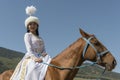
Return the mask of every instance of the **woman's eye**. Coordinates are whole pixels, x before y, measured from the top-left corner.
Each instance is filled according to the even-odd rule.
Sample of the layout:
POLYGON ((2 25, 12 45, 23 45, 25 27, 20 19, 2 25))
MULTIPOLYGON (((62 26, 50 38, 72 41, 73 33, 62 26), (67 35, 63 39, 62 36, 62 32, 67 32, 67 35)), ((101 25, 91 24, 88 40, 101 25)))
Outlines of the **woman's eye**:
POLYGON ((28 24, 31 25, 31 24, 32 23, 28 24))

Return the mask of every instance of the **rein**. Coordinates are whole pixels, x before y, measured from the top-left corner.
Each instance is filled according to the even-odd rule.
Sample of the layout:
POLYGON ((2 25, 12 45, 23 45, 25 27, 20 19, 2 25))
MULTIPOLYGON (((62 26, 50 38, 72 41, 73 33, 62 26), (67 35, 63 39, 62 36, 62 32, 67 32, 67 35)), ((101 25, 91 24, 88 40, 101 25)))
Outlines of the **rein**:
POLYGON ((63 70, 69 70, 78 69, 86 67, 95 65, 96 63, 91 64, 89 65, 85 65, 73 67, 63 67, 57 66, 53 64, 49 64, 45 62, 41 62, 44 64, 58 69, 63 70))
MULTIPOLYGON (((94 66, 96 64, 98 63, 93 62, 93 64, 87 65, 78 66, 74 67, 65 67, 57 66, 53 64, 49 64, 45 62, 41 62, 44 64, 58 69, 63 70, 70 70, 83 68, 91 66, 94 66)), ((100 80, 100 79, 104 73, 105 72, 105 68, 104 71, 100 74, 102 75, 98 76, 96 80, 100 80)))

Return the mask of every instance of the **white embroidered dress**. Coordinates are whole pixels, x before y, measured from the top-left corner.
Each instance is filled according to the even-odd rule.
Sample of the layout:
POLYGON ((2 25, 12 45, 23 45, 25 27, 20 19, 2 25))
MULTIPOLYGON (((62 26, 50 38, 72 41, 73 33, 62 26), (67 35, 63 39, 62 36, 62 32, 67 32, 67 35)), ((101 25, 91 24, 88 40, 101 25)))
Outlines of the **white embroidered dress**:
POLYGON ((44 79, 47 69, 48 66, 42 63, 35 62, 34 59, 37 58, 42 58, 43 62, 45 62, 49 64, 51 60, 50 56, 48 55, 44 56, 46 57, 41 56, 41 54, 46 52, 45 49, 44 43, 42 39, 42 38, 36 36, 31 33, 26 33, 24 37, 25 44, 26 46, 27 52, 23 58, 18 64, 11 78, 9 79, 12 80, 44 80, 44 79))

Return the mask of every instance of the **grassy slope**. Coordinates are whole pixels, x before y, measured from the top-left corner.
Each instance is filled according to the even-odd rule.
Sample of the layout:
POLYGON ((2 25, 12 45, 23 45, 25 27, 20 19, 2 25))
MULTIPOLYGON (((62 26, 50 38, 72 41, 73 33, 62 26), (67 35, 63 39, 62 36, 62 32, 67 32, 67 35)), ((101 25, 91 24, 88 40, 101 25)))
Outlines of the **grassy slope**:
MULTIPOLYGON (((88 80, 93 80, 93 79, 96 79, 99 78, 99 77, 102 78, 102 80, 119 80, 120 79, 120 73, 116 73, 116 72, 105 71, 105 73, 102 76, 101 75, 103 71, 103 69, 96 65, 82 68, 79 70, 78 74, 75 76, 79 78, 80 77, 85 79, 88 79, 88 80), (100 76, 101 76, 101 77, 100 76)), ((90 65, 90 64, 85 64, 85 65, 90 65)))
POLYGON ((10 69, 14 69, 17 64, 23 56, 24 54, 20 52, 15 51, 8 49, 0 47, 0 73, 1 73, 6 70, 10 69))
MULTIPOLYGON (((22 58, 24 54, 20 52, 15 51, 0 47, 0 73, 6 70, 10 69, 14 69, 15 67, 21 59, 22 58)), ((99 77, 101 74, 103 70, 97 66, 91 66, 87 67, 81 68, 76 76, 77 77, 73 80, 93 80, 99 77)), ((120 72, 119 74, 114 72, 104 72, 106 73, 102 76, 102 80, 119 80, 120 78, 120 72)), ((86 64, 84 65, 88 65, 90 64, 86 64)))

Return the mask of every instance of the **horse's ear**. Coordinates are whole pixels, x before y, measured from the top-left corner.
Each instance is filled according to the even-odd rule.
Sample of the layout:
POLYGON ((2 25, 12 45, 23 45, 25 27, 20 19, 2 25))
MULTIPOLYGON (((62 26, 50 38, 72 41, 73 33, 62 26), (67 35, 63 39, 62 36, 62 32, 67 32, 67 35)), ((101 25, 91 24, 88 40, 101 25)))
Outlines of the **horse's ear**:
POLYGON ((81 35, 83 36, 81 37, 84 37, 88 39, 90 36, 91 35, 87 33, 80 28, 79 30, 81 35))

